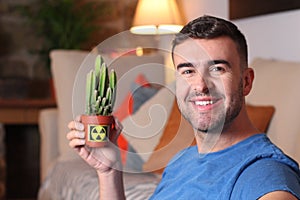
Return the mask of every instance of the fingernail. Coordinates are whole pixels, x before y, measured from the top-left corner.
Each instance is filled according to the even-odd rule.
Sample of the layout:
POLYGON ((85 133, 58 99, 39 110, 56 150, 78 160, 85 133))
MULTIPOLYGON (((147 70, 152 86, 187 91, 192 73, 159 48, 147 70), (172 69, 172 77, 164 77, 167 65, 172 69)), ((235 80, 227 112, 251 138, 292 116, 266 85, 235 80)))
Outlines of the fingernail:
POLYGON ((85 134, 84 132, 77 131, 76 133, 76 137, 80 138, 84 138, 85 134))
POLYGON ((83 124, 79 123, 76 123, 75 125, 77 130, 84 130, 84 128, 83 124))
POLYGON ((80 140, 80 144, 83 145, 85 144, 85 140, 80 140))

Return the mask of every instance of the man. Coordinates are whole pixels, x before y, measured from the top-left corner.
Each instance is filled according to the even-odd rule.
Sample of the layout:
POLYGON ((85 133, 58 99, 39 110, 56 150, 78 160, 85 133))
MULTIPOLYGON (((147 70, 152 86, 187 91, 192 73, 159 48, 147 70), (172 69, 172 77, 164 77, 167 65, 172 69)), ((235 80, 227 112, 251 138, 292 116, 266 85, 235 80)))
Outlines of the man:
MULTIPOLYGON (((257 199, 266 200, 270 199, 287 200, 300 199, 300 174, 298 164, 285 155, 251 124, 245 108, 245 97, 251 91, 254 74, 252 69, 248 68, 247 53, 247 46, 245 38, 235 25, 225 20, 209 16, 203 16, 187 24, 176 37, 173 44, 172 55, 176 72, 176 95, 179 108, 182 114, 194 128, 197 145, 186 149, 177 154, 166 167, 161 181, 151 199, 257 199)), ((84 142, 83 126, 78 119, 68 125, 71 130, 66 137, 70 140, 70 146, 76 149, 81 157, 97 170, 99 181, 101 199, 125 199, 124 195, 121 171, 117 170, 121 166, 118 156, 118 152, 114 150, 111 144, 103 148, 90 150, 82 146, 84 142)))

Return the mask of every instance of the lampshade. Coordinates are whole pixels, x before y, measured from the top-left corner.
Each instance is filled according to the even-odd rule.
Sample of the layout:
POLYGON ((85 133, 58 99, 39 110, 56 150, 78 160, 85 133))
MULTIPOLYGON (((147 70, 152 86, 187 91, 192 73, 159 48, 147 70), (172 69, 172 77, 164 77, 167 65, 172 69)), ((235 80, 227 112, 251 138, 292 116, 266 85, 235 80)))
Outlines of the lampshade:
POLYGON ((176 33, 180 31, 182 27, 183 21, 179 12, 178 6, 177 5, 176 0, 139 0, 137 6, 133 22, 133 25, 130 31, 135 34, 165 34, 176 33))

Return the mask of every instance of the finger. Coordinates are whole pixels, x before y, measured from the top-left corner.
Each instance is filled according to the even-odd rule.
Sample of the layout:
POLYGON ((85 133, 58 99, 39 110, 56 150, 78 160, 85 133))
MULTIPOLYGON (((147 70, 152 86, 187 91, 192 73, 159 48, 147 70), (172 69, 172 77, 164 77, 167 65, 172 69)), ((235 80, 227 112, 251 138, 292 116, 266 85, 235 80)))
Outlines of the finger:
POLYGON ((71 121, 70 123, 69 121, 68 128, 71 130, 75 130, 84 131, 84 125, 81 123, 77 121, 71 121))
POLYGON ((74 122, 75 128, 75 129, 80 131, 84 131, 84 125, 81 123, 77 121, 74 122))
POLYGON ((75 121, 80 122, 81 122, 81 115, 78 115, 75 117, 75 121))
POLYGON ((68 132, 66 136, 68 140, 79 139, 84 139, 85 137, 85 133, 84 131, 70 130, 72 131, 68 132))
POLYGON ((71 131, 71 129, 75 129, 76 127, 77 122, 81 122, 81 115, 77 115, 79 116, 76 116, 74 120, 68 123, 68 127, 71 131))
POLYGON ((84 146, 80 149, 79 154, 85 161, 90 154, 90 151, 84 146))
POLYGON ((75 148, 80 146, 85 145, 85 139, 72 139, 71 141, 70 139, 69 145, 70 147, 75 148))
POLYGON ((86 146, 81 146, 81 147, 77 149, 79 156, 82 157, 85 161, 89 161, 87 160, 91 153, 90 154, 89 148, 88 150, 86 146))
POLYGON ((69 130, 71 130, 75 129, 75 121, 70 121, 67 126, 69 130))

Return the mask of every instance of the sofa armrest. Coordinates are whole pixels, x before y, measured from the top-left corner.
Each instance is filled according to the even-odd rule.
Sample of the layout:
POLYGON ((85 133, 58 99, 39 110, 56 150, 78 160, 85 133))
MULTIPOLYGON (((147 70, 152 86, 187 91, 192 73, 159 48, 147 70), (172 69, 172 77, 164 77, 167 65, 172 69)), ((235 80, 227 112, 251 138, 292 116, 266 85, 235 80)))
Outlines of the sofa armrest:
POLYGON ((56 159, 58 158, 59 154, 58 133, 58 124, 57 120, 58 112, 56 108, 47 108, 49 109, 44 109, 40 111, 38 124, 39 122, 40 142, 40 178, 41 182, 43 182, 56 159))

